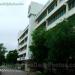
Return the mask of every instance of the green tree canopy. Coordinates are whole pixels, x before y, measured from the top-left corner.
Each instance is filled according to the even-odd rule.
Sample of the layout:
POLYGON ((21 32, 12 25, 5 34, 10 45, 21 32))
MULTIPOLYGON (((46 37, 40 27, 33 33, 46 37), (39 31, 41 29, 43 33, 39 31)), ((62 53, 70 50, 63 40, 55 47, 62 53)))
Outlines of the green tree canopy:
POLYGON ((16 64, 17 62, 18 55, 17 50, 11 50, 13 51, 9 51, 6 57, 6 60, 8 64, 16 64))
POLYGON ((45 34, 46 32, 45 28, 40 28, 36 30, 35 30, 32 35, 32 39, 33 41, 31 47, 30 45, 30 49, 32 53, 32 58, 33 60, 34 58, 35 62, 40 62, 38 63, 42 62, 45 62, 48 54, 48 51, 46 50, 48 50, 46 46, 45 45, 46 37, 45 39, 45 34))
POLYGON ((32 58, 36 61, 41 62, 45 62, 43 61, 48 60, 48 62, 55 62, 55 63, 57 62, 62 63, 60 62, 64 63, 67 62, 67 59, 68 61, 71 56, 72 58, 75 62, 75 15, 71 16, 70 18, 66 19, 62 22, 58 24, 54 27, 51 29, 47 31, 45 29, 41 28, 39 28, 33 32, 32 37, 32 41, 33 39, 32 44, 30 47, 31 52, 32 50, 32 58))
POLYGON ((71 57, 75 59, 75 32, 74 28, 75 22, 74 23, 75 17, 75 16, 70 17, 69 19, 65 20, 64 21, 60 23, 56 26, 50 30, 47 31, 47 37, 46 46, 47 46, 49 50, 48 54, 48 58, 50 62, 61 62, 59 63, 63 62, 61 63, 67 62, 68 59, 69 61, 69 57, 71 57))

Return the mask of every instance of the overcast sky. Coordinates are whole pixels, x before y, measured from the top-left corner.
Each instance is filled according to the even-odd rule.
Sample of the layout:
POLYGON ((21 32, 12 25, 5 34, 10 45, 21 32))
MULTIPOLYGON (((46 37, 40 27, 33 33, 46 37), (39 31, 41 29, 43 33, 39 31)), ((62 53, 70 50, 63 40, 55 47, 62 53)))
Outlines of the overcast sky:
POLYGON ((4 43, 5 47, 9 50, 16 49, 17 47, 17 41, 18 33, 19 31, 24 29, 28 24, 28 16, 27 18, 28 12, 28 7, 31 1, 40 2, 38 3, 44 4, 49 0, 0 0, 0 43, 4 43), (6 5, 9 3, 14 3, 16 4, 15 5, 6 5), (21 5, 16 5, 17 4, 20 4, 21 2, 21 5), (6 3, 3 5, 1 4, 6 3))

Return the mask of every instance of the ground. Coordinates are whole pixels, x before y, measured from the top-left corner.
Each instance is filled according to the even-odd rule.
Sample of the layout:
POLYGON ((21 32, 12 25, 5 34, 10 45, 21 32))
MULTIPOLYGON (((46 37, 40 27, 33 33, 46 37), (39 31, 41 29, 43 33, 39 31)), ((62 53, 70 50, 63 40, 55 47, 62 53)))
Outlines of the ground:
POLYGON ((0 75, 27 75, 26 72, 19 70, 12 70, 8 69, 10 70, 1 69, 0 71, 0 75))

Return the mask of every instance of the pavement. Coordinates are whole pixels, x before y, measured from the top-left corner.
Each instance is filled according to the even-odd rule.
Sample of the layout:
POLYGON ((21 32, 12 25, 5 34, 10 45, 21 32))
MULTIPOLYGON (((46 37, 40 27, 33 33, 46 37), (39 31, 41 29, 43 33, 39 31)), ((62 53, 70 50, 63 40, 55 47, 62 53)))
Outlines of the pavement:
POLYGON ((19 70, 12 70, 8 69, 10 70, 6 69, 0 69, 0 75, 27 75, 26 72, 19 70))

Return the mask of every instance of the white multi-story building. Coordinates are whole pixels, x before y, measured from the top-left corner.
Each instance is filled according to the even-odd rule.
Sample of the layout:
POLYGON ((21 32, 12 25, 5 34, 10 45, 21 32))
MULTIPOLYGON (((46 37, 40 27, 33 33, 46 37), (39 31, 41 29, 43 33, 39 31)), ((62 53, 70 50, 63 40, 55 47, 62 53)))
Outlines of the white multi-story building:
POLYGON ((35 23, 34 23, 36 16, 38 13, 38 11, 39 13, 42 8, 44 6, 40 4, 35 2, 31 2, 30 6, 29 7, 28 13, 29 21, 29 25, 24 29, 26 30, 24 30, 20 32, 19 31, 18 42, 18 48, 19 58, 17 60, 22 63, 26 63, 25 66, 25 67, 28 71, 27 66, 27 61, 31 59, 31 53, 29 49, 30 44, 31 46, 32 39, 31 35, 35 27, 35 23))
POLYGON ((41 26, 45 26, 47 30, 52 28, 57 25, 57 24, 61 22, 65 19, 73 15, 74 13, 75 15, 75 0, 49 0, 44 6, 35 2, 31 2, 30 6, 29 7, 28 15, 29 19, 29 24, 25 30, 21 32, 21 33, 18 38, 18 43, 19 47, 18 51, 19 49, 19 56, 18 60, 21 61, 27 60, 30 59, 31 55, 31 52, 29 50, 29 46, 31 45, 32 39, 31 35, 34 30, 41 26))
POLYGON ((44 25, 47 29, 47 30, 52 28, 58 24, 58 23, 63 21, 65 19, 73 15, 74 13, 75 15, 75 0, 49 0, 48 2, 37 15, 36 19, 35 20, 36 25, 35 29, 39 27, 40 26, 44 25))
POLYGON ((25 29, 25 30, 19 32, 18 41, 18 48, 19 58, 16 60, 21 61, 25 61, 23 60, 28 59, 27 55, 25 54, 27 54, 28 44, 27 46, 28 40, 28 27, 29 27, 28 25, 25 29))

